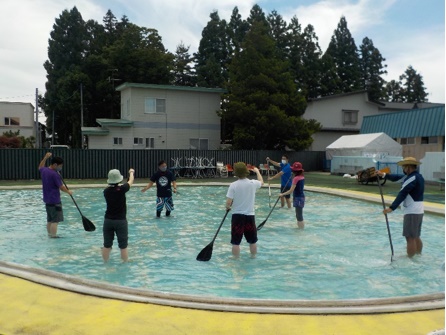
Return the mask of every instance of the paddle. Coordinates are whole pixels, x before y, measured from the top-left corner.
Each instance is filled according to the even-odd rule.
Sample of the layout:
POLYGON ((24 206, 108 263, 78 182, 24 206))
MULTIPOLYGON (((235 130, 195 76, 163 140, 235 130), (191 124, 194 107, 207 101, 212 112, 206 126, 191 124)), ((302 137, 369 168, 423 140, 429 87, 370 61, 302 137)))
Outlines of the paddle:
MULTIPOLYGON (((391 250, 391 262, 393 261, 394 253, 394 252, 391 235, 388 219, 387 214, 385 214, 384 213, 385 217, 387 228, 389 239, 391 250)), ((379 175, 377 175, 377 179, 380 191, 382 201, 383 209, 385 209, 386 208, 382 190, 382 187, 380 182, 379 175)))
MULTIPOLYGON (((265 224, 269 217, 273 211, 277 204, 280 199, 280 196, 279 196, 274 205, 270 211, 268 215, 264 221, 257 226, 257 231, 259 231, 265 224)), ((281 193, 282 192, 284 188, 285 189, 289 182, 292 178, 292 175, 288 180, 283 189, 281 189, 281 193)))
POLYGON ((225 214, 217 231, 212 241, 203 249, 201 251, 197 256, 196 259, 198 261, 208 261, 210 260, 212 256, 213 246, 215 240, 227 216, 229 212, 229 209, 227 209, 225 214))
MULTIPOLYGON (((272 194, 271 193, 270 180, 269 180, 268 181, 269 197, 269 206, 271 209, 271 198, 272 194)), ((268 166, 268 180, 269 178, 270 176, 269 164, 268 166)))
MULTIPOLYGON (((85 230, 86 231, 90 232, 95 231, 96 228, 94 224, 87 218, 83 215, 76 202, 72 195, 70 193, 70 196, 72 200, 80 214, 82 218, 82 222, 85 230)), ((68 190, 68 187, 65 182, 63 178, 60 173, 59 174, 64 185, 68 190)))

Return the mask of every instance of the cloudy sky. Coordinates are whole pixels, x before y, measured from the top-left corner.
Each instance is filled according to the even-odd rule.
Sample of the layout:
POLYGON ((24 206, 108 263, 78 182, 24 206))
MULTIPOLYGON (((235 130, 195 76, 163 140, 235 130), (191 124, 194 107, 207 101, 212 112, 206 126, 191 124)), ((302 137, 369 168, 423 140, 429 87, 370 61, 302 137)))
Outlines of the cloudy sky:
POLYGON ((35 103, 35 93, 36 87, 43 94, 47 75, 42 65, 47 59, 48 38, 55 20, 64 9, 71 9, 76 5, 84 20, 94 19, 100 23, 109 8, 119 20, 124 14, 135 24, 149 28, 157 29, 167 50, 174 52, 180 42, 190 46, 190 52, 196 52, 201 36, 201 32, 209 20, 210 13, 214 10, 218 10, 220 18, 229 20, 233 8, 237 6, 243 18, 247 18, 253 5, 257 3, 267 14, 275 9, 289 24, 291 17, 296 16, 303 27, 310 23, 314 26, 322 50, 325 51, 341 17, 345 16, 350 30, 358 48, 364 37, 370 38, 386 60, 388 74, 383 78, 388 81, 398 78, 411 65, 423 78, 428 94, 428 101, 445 103, 445 5, 443 0, 231 0, 218 1, 200 0, 81 0, 74 1, 64 0, 0 0, 2 17, 0 21, 0 101, 15 101, 35 103))

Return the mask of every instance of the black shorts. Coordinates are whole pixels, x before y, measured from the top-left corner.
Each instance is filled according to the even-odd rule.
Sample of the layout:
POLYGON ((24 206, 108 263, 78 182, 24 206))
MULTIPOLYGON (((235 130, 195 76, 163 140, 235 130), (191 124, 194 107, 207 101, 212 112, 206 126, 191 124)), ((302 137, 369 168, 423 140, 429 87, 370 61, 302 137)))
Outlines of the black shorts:
POLYGON ((240 245, 243 236, 245 236, 246 241, 250 244, 254 244, 258 241, 257 234, 257 229, 255 223, 255 216, 253 215, 233 214, 231 224, 231 244, 236 245, 240 245))
POLYGON ((402 235, 406 237, 413 238, 415 238, 420 237, 421 233, 421 228, 422 224, 423 214, 405 214, 403 220, 404 224, 403 225, 403 231, 402 235))
POLYGON ((115 233, 116 233, 119 249, 123 249, 127 248, 128 244, 128 223, 126 219, 122 220, 116 220, 104 218, 104 223, 103 228, 104 248, 112 248, 115 233))
POLYGON ((61 202, 60 204, 46 204, 47 222, 50 223, 58 223, 64 221, 62 206, 61 202))

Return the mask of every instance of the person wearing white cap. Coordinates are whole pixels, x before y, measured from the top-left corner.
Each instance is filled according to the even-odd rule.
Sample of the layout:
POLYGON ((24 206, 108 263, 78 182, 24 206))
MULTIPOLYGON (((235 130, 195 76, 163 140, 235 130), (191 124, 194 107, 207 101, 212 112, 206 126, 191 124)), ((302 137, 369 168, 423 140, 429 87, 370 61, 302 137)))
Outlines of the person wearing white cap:
POLYGON ((405 236, 407 243, 407 253, 410 258, 416 254, 420 254, 424 245, 420 237, 421 233, 421 229, 424 212, 423 198, 424 196, 424 178, 417 170, 420 163, 413 157, 407 157, 396 163, 403 168, 404 175, 396 174, 389 174, 379 171, 375 172, 380 176, 393 181, 398 181, 404 177, 402 186, 396 198, 391 205, 383 210, 384 215, 390 213, 397 209, 400 204, 402 204, 402 210, 404 215, 403 236, 405 236))
POLYGON ((103 232, 104 243, 102 250, 102 255, 104 262, 108 262, 112 247, 115 233, 116 234, 121 254, 121 258, 124 262, 128 262, 128 252, 127 248, 128 244, 128 224, 126 216, 127 209, 126 204, 126 195, 134 181, 134 169, 130 168, 129 171, 129 178, 127 182, 120 185, 123 179, 123 177, 118 169, 113 169, 109 171, 107 180, 108 186, 104 191, 104 195, 107 206, 104 219, 103 232))

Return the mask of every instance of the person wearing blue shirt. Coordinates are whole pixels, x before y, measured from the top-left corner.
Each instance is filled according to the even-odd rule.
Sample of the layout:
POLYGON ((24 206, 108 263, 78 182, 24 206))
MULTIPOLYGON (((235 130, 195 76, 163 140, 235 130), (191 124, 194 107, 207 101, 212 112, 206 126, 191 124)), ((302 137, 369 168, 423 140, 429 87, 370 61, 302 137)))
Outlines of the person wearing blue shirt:
MULTIPOLYGON (((276 178, 281 177, 281 193, 287 192, 291 187, 291 169, 290 165, 288 161, 288 156, 283 154, 280 163, 272 160, 268 157, 266 158, 267 162, 273 164, 273 165, 281 168, 281 171, 272 177, 268 176, 268 181, 272 180, 276 178)), ((291 199, 290 194, 281 197, 281 207, 284 207, 286 201, 288 209, 291 209, 291 199)))
POLYGON ((424 213, 424 206, 423 202, 424 192, 424 177, 417 171, 418 167, 421 163, 412 157, 408 157, 396 163, 403 168, 404 175, 396 174, 387 174, 377 170, 378 175, 392 181, 398 181, 402 179, 402 186, 397 196, 391 205, 383 210, 384 215, 390 213, 397 209, 400 204, 402 204, 402 210, 404 215, 403 235, 406 239, 407 243, 407 253, 410 258, 416 254, 420 254, 422 250, 423 246, 422 240, 420 239, 422 222, 424 213))

